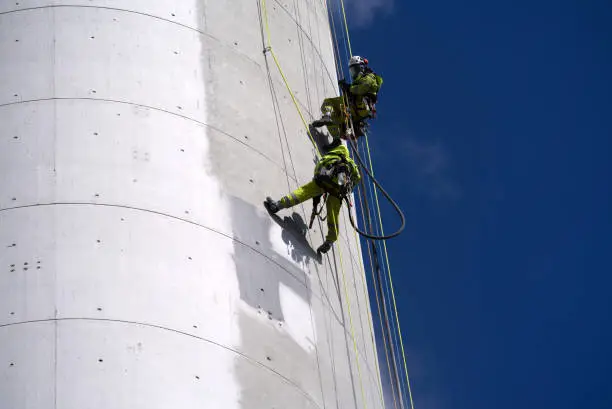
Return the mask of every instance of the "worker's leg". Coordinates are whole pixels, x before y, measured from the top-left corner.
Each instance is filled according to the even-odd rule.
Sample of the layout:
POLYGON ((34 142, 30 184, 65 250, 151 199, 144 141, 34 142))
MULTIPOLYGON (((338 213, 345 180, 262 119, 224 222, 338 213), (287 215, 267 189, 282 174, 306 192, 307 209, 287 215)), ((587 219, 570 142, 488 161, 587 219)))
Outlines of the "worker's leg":
POLYGON ((328 230, 326 238, 326 242, 333 243, 338 239, 339 229, 339 216, 342 203, 341 199, 338 198, 330 194, 328 197, 326 205, 327 213, 327 218, 328 230))
POLYGON ((350 112, 352 117, 353 121, 358 121, 367 118, 371 117, 371 111, 369 106, 364 98, 357 98, 354 104, 352 104, 350 112))
MULTIPOLYGON (((343 98, 341 97, 335 97, 331 98, 326 98, 323 102, 321 106, 322 118, 313 122, 314 127, 328 126, 329 133, 333 132, 330 128, 330 126, 337 126, 346 122, 346 117, 343 98)), ((336 134, 340 133, 336 130, 336 134)))
POLYGON ((323 189, 318 186, 314 181, 310 181, 310 182, 300 187, 291 193, 287 195, 280 199, 279 203, 281 209, 292 207, 303 202, 321 194, 324 193, 323 189))
POLYGON ((332 121, 336 124, 340 125, 346 123, 346 111, 343 96, 338 96, 340 97, 329 98, 325 100, 321 108, 323 113, 327 112, 324 109, 330 110, 332 121))

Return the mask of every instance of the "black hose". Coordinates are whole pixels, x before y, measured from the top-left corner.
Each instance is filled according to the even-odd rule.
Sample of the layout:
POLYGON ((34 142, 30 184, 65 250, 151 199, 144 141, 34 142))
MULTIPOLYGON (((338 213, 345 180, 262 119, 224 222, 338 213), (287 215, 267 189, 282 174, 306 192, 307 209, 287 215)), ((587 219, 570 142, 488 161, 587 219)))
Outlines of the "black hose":
MULTIPOLYGON (((401 219, 401 225, 398 230, 391 234, 380 236, 372 235, 359 229, 354 221, 352 213, 349 208, 349 219, 353 228, 362 236, 374 240, 387 240, 395 237, 402 233, 405 227, 405 215, 399 206, 380 184, 363 162, 360 156, 355 142, 348 138, 360 166, 370 178, 374 184, 382 193, 392 205, 401 219)), ((350 203, 346 195, 344 198, 350 206, 350 203)), ((365 190, 365 185, 362 177, 362 185, 365 190)))

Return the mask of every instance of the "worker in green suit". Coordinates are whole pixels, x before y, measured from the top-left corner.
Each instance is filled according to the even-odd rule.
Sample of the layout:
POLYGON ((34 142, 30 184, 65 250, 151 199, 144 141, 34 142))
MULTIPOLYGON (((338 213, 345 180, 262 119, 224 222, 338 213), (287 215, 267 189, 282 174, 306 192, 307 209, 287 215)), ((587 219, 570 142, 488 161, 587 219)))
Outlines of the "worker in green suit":
POLYGON ((283 209, 289 208, 304 202, 310 199, 314 200, 313 210, 317 205, 322 195, 327 194, 327 200, 326 204, 328 232, 324 243, 317 249, 317 253, 325 253, 329 251, 332 244, 338 239, 338 220, 343 197, 349 194, 354 186, 358 183, 361 177, 355 162, 350 158, 348 150, 339 139, 335 139, 331 144, 326 146, 326 152, 315 167, 313 180, 275 202, 271 197, 267 197, 264 205, 269 212, 274 214, 283 209))
POLYGON ((375 117, 376 112, 375 105, 377 101, 377 95, 384 80, 368 67, 368 60, 358 56, 352 56, 349 62, 349 67, 352 83, 348 84, 343 78, 339 83, 344 95, 325 99, 321 107, 322 115, 321 119, 315 120, 312 124, 315 128, 326 126, 331 135, 335 138, 356 138, 363 135, 367 124, 366 120, 375 117), (354 136, 350 134, 349 117, 349 112, 355 132, 354 136), (348 99, 350 110, 346 109, 346 99, 348 99))

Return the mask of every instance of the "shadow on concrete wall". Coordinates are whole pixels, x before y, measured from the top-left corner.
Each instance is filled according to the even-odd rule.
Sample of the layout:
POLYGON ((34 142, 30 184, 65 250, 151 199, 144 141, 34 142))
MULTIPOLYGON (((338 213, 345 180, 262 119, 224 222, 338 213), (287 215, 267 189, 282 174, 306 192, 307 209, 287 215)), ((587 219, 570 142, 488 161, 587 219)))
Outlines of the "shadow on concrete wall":
POLYGON ((241 299, 253 308, 264 311, 270 319, 282 321, 283 317, 280 302, 279 288, 282 283, 309 304, 312 296, 308 284, 307 270, 315 264, 317 254, 310 246, 306 238, 307 226, 301 216, 297 213, 281 218, 277 216, 271 217, 266 213, 237 197, 231 197, 231 217, 233 222, 234 254, 240 289, 241 299), (269 236, 274 221, 282 228, 282 237, 289 259, 278 253, 278 249, 273 246, 269 236))

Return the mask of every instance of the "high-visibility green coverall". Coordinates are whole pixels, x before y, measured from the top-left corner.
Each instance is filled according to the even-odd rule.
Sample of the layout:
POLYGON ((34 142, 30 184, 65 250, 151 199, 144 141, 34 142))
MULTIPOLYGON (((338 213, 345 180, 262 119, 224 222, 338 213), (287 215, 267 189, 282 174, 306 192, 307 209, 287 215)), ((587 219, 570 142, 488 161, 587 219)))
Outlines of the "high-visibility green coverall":
MULTIPOLYGON (((297 205, 322 194, 329 193, 326 204, 328 230, 326 240, 331 243, 337 241, 339 228, 338 225, 339 214, 342 203, 341 199, 337 196, 339 192, 331 192, 320 186, 313 180, 298 188, 291 193, 281 198, 280 201, 282 208, 288 208, 297 205)), ((343 159, 350 169, 350 178, 353 185, 359 182, 361 176, 355 163, 349 156, 348 149, 342 143, 338 146, 328 151, 317 164, 315 168, 315 175, 318 175, 320 169, 338 161, 339 157, 343 159)))
MULTIPOLYGON (((358 75, 352 83, 349 89, 350 98, 353 102, 350 110, 350 114, 354 124, 365 119, 370 117, 371 113, 369 105, 365 102, 365 97, 371 95, 376 95, 381 87, 383 81, 381 77, 372 72, 358 75)), ((346 109, 344 96, 338 96, 340 97, 326 98, 323 102, 321 109, 322 114, 330 114, 334 124, 327 126, 328 130, 333 137, 337 138, 346 131, 346 109)))

